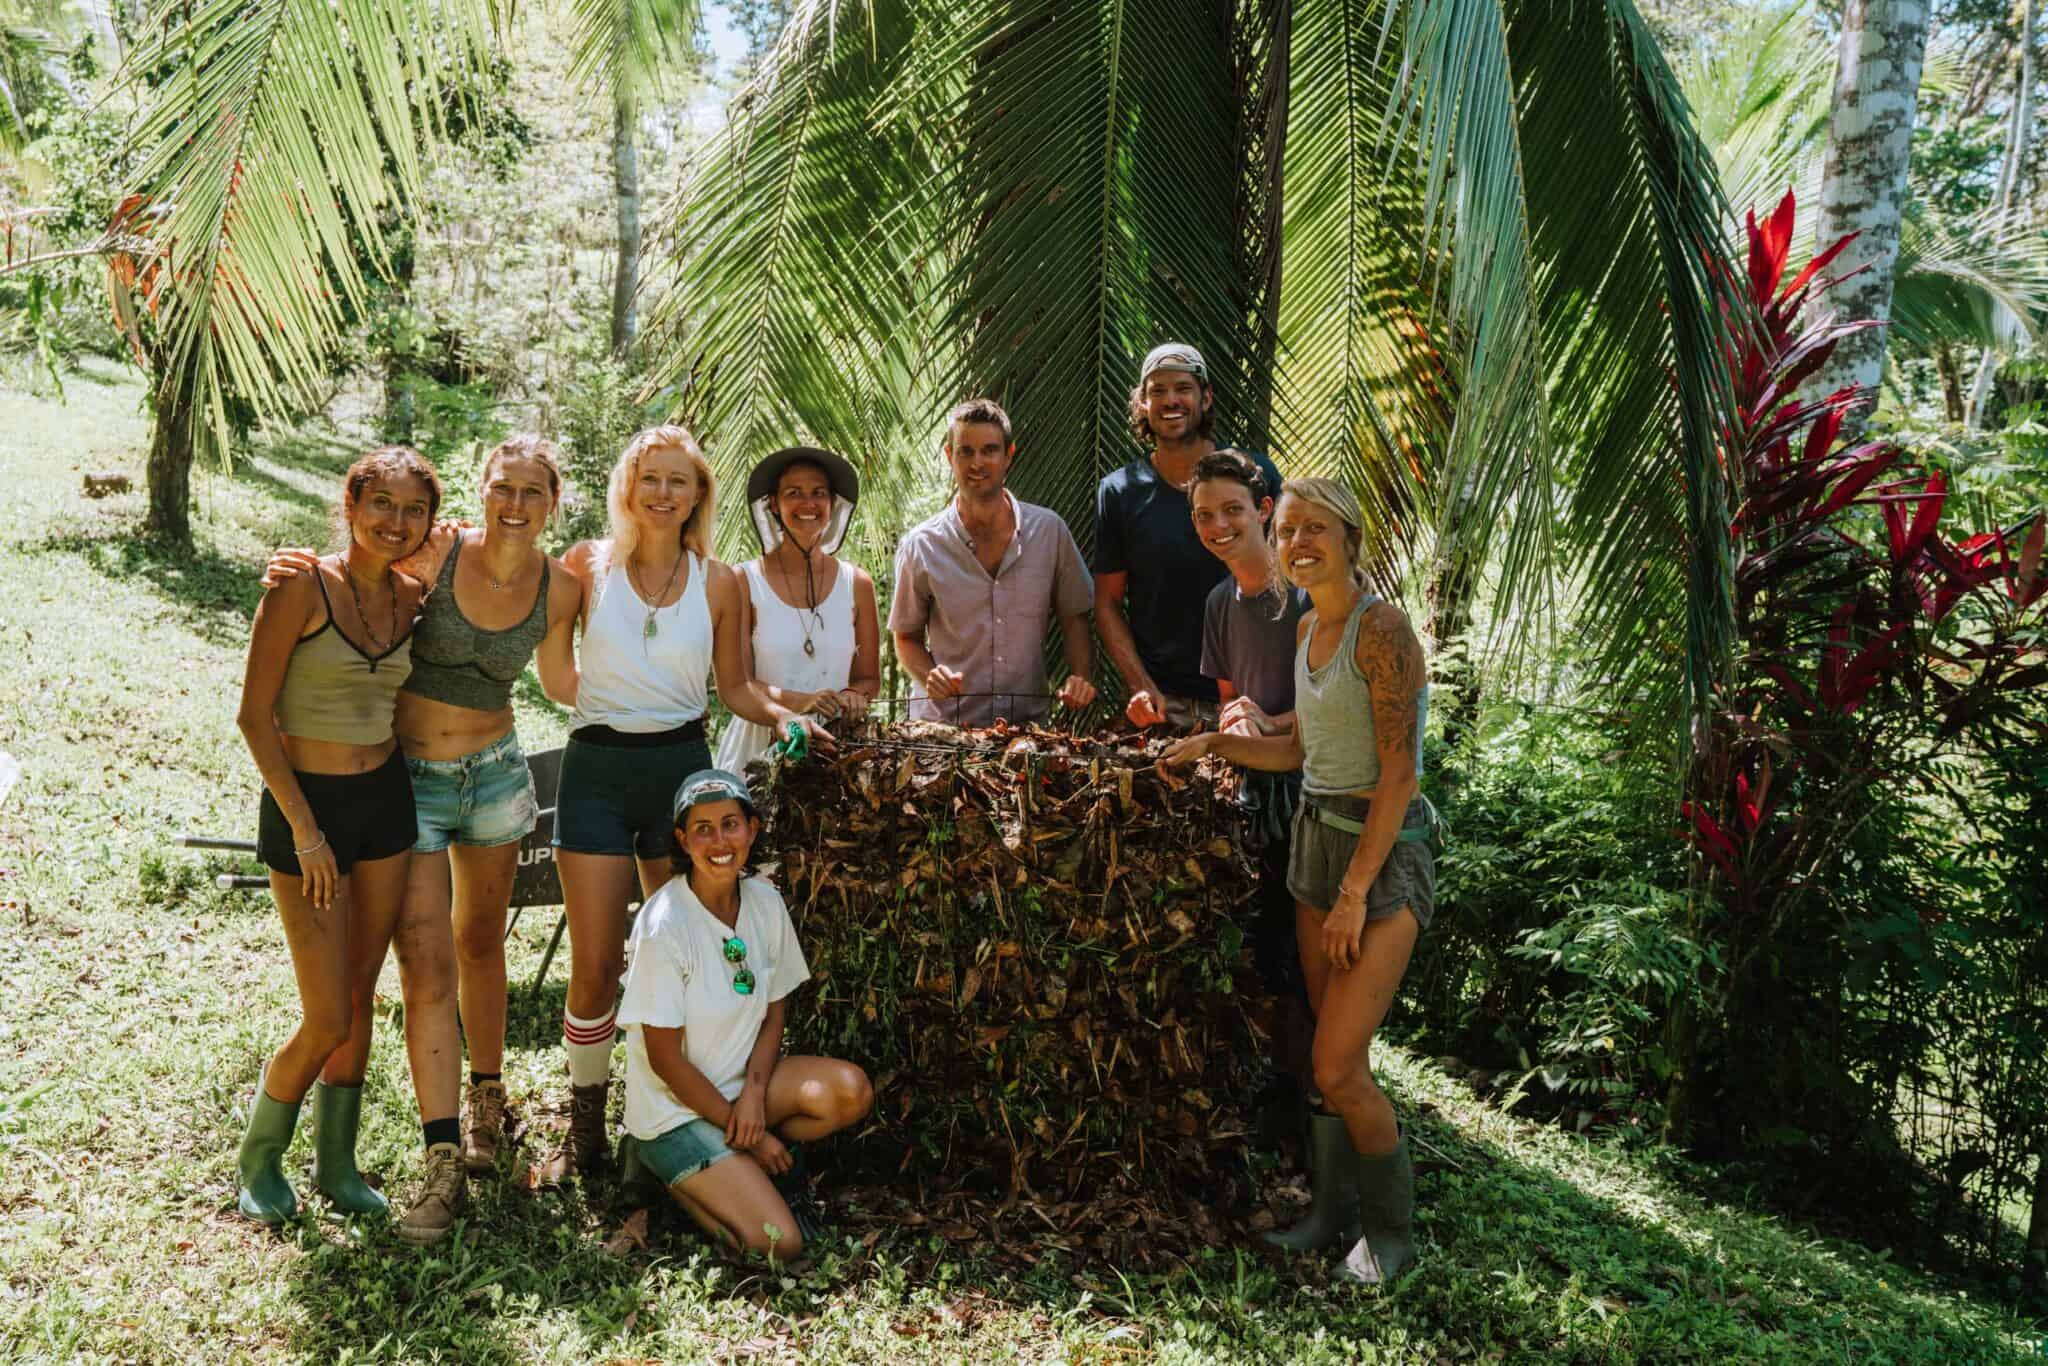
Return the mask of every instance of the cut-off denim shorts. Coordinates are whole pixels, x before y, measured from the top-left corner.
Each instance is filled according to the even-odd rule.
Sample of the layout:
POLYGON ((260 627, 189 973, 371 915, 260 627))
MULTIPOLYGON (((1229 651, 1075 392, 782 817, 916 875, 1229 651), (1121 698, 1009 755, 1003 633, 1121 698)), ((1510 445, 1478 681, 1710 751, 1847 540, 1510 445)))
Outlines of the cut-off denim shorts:
POLYGON ((413 848, 416 853, 437 853, 455 844, 476 847, 499 846, 521 840, 535 828, 538 810, 531 774, 515 731, 471 754, 450 760, 406 759, 417 813, 417 838, 413 848))
POLYGON ((668 1130, 654 1139, 643 1142, 640 1147, 640 1159, 665 1187, 695 1175, 734 1153, 725 1143, 723 1127, 697 1117, 668 1130))

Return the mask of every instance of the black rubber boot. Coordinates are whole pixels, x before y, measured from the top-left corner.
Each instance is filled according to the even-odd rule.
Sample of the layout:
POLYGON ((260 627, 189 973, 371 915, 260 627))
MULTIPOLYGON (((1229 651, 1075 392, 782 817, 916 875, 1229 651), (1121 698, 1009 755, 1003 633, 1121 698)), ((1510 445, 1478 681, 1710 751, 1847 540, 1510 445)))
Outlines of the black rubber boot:
POLYGON ((348 1213, 388 1215, 388 1201, 364 1181, 356 1165, 355 1153, 359 1128, 362 1093, 362 1086, 339 1086, 317 1083, 314 1089, 315 1160, 314 1183, 338 1208, 348 1213))
POLYGON ((1415 1253, 1412 1230, 1413 1197, 1413 1170, 1409 1147, 1404 1133, 1393 1152, 1377 1155, 1356 1154, 1354 1160, 1360 1200, 1362 1233, 1345 1262, 1341 1274, 1347 1279, 1364 1284, 1390 1284, 1412 1263, 1415 1253))
POLYGON ((641 1206, 657 1203, 665 1197, 665 1186, 641 1158, 642 1142, 630 1133, 622 1133, 617 1147, 616 1164, 620 1180, 619 1199, 622 1204, 641 1206))
POLYGON ((297 1212, 297 1199, 281 1168, 281 1160, 292 1139, 300 1109, 300 1102, 286 1103, 270 1098, 260 1078, 238 1159, 239 1190, 238 1205, 244 1215, 273 1226, 294 1218, 297 1212))
POLYGON ((1291 1228, 1263 1234, 1264 1242, 1288 1252, 1310 1252, 1359 1238, 1358 1197, 1355 1182, 1355 1154, 1342 1119, 1332 1114, 1318 1113, 1310 1115, 1308 1143, 1312 1201, 1308 1216, 1291 1228))

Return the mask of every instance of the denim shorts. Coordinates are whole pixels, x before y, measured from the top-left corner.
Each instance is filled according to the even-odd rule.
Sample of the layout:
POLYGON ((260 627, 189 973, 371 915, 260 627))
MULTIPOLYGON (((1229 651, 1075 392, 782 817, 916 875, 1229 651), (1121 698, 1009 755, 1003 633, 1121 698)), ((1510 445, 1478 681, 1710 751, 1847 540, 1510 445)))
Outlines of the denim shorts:
MULTIPOLYGON (((1332 908, 1360 836, 1328 825, 1316 816, 1318 806, 1349 821, 1364 821, 1371 800, 1349 796, 1305 796, 1294 817, 1287 870, 1287 887, 1297 901, 1325 914, 1332 908)), ((1403 818, 1403 837, 1395 842, 1367 895, 1367 920, 1376 921, 1395 915, 1404 905, 1410 908, 1422 930, 1428 927, 1434 914, 1435 860, 1428 841, 1415 837, 1432 830, 1435 823, 1430 805, 1419 797, 1411 802, 1403 818)))
POLYGON ((702 720, 655 736, 621 735, 598 726, 580 728, 571 734, 562 754, 553 844, 564 851, 604 855, 634 855, 643 859, 663 859, 671 849, 674 795, 685 776, 712 765, 702 720))
POLYGON ((417 813, 416 853, 437 853, 454 844, 476 847, 491 847, 516 842, 534 830, 538 811, 532 778, 515 730, 482 749, 453 760, 406 759, 417 813))
POLYGON ((666 1186, 673 1186, 676 1182, 692 1176, 735 1153, 724 1143, 724 1128, 698 1117, 685 1122, 640 1145, 640 1160, 666 1186))

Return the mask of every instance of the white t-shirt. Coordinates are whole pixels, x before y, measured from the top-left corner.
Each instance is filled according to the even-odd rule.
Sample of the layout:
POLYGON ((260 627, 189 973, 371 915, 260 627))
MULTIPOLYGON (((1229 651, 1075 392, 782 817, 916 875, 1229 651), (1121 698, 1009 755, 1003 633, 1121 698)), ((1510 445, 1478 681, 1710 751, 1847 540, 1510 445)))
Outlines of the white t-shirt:
MULTIPOLYGON (((784 901, 773 885, 758 877, 740 884, 740 910, 732 932, 693 895, 686 876, 678 874, 641 907, 628 947, 628 962, 618 1020, 621 1025, 684 1029, 684 1056, 730 1101, 737 1098, 744 1084, 745 1069, 770 1006, 808 980, 810 974, 784 901), (755 975, 756 991, 744 996, 732 989, 739 965, 726 962, 722 947, 729 934, 737 934, 747 945, 745 964, 755 975)), ((624 1128, 643 1142, 700 1116, 681 1102, 650 1065, 642 1028, 629 1028, 624 1128)))

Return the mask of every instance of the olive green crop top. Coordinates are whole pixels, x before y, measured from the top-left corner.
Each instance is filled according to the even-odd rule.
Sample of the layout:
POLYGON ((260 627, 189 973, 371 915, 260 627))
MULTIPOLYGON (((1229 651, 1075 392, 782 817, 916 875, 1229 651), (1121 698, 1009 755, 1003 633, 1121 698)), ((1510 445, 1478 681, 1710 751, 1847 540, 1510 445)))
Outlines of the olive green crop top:
POLYGON ((357 745, 379 745, 392 737, 396 693, 411 671, 411 629, 381 655, 370 656, 337 628, 321 572, 314 570, 328 618, 318 630, 300 639, 294 647, 274 710, 281 733, 302 738, 357 745))

